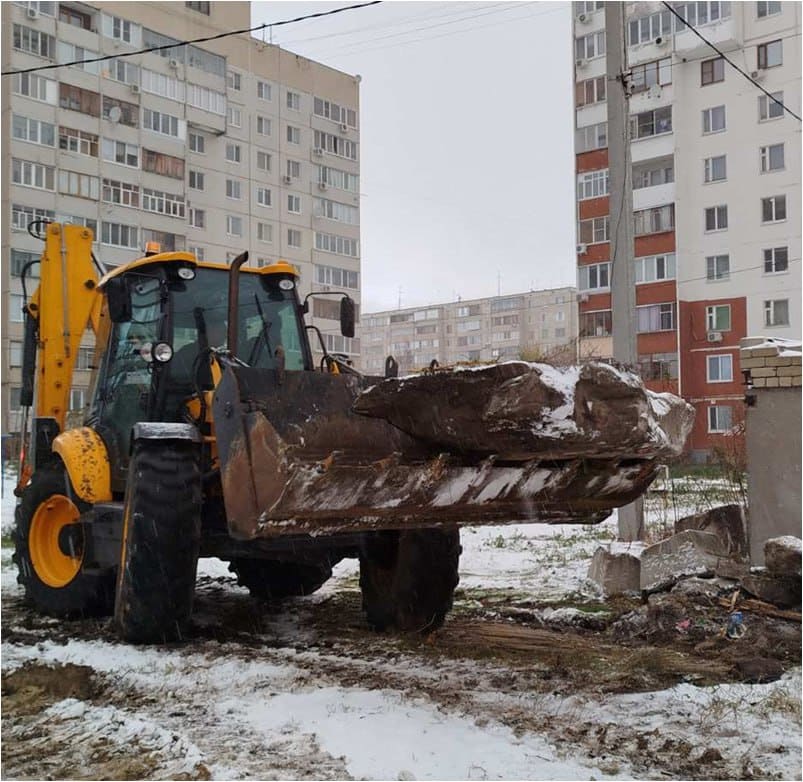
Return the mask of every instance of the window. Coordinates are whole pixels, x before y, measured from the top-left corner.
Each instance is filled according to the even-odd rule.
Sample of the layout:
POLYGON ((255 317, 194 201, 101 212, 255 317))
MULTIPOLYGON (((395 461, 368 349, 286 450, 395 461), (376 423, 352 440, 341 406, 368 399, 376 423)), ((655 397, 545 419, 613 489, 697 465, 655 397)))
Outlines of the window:
POLYGON ((760 95, 758 99, 759 111, 759 121, 765 121, 783 117, 784 111, 783 107, 784 95, 783 91, 771 92, 770 96, 764 95, 760 95))
POLYGON ((631 117, 631 136, 633 140, 650 137, 661 134, 672 132, 672 106, 667 106, 657 109, 640 113, 631 117))
POLYGON ((672 29, 672 14, 668 11, 662 11, 628 21, 628 30, 629 46, 635 46, 640 44, 653 43, 657 38, 671 35, 672 29))
POLYGON ((729 331, 731 328, 731 305, 713 305, 706 307, 706 331, 729 331))
POLYGON ((757 65, 758 69, 766 69, 782 65, 783 60, 782 49, 782 41, 780 39, 757 46, 757 65))
POLYGON ((314 216, 353 225, 359 225, 359 208, 331 200, 320 198, 314 199, 314 216))
POLYGON ((784 143, 760 147, 760 169, 761 173, 765 173, 784 169, 784 143))
POLYGON ((576 83, 575 88, 576 106, 580 107, 606 100, 606 75, 576 83))
POLYGON ((603 170, 588 172, 578 175, 578 199, 583 200, 603 196, 609 194, 609 173, 607 168, 603 170))
POLYGON ((786 195, 779 195, 761 199, 762 223, 777 222, 782 221, 786 219, 786 195))
POLYGON ((355 110, 343 107, 326 99, 315 97, 313 103, 313 113, 318 116, 355 128, 357 127, 357 116, 355 110))
POLYGON ((143 170, 173 178, 183 180, 185 175, 185 162, 183 158, 173 156, 146 149, 143 149, 143 157, 142 166, 143 170))
POLYGON ((576 38, 575 41, 575 55, 577 60, 586 60, 596 58, 604 55, 606 42, 604 30, 576 38))
POLYGON ((31 98, 38 101, 54 105, 58 102, 59 86, 57 81, 34 74, 13 74, 12 91, 16 94, 31 98))
POLYGON ((9 367, 20 367, 22 363, 22 342, 16 341, 11 341, 9 344, 9 367))
POLYGON ((230 215, 226 215, 226 231, 229 236, 242 237, 242 219, 240 216, 230 215))
POLYGON ((491 302, 490 307, 490 311, 493 313, 512 310, 515 309, 521 309, 524 305, 524 301, 522 297, 514 297, 512 298, 496 299, 491 302))
POLYGON ((91 370, 93 366, 94 349, 90 347, 79 347, 79 352, 78 352, 76 368, 80 370, 91 370))
POLYGON ((205 249, 203 246, 199 246, 189 246, 188 251, 194 255, 199 262, 205 260, 205 249))
MULTIPOLYGON (((477 331, 481 329, 481 320, 466 320, 458 322, 457 327, 458 332, 471 331, 477 331)), ((477 344, 476 342, 471 344, 477 344)))
POLYGON ((674 229, 674 204, 670 204, 662 206, 638 211, 634 212, 634 235, 643 235, 668 231, 674 229))
POLYGON ((641 355, 638 357, 639 369, 642 379, 647 380, 662 380, 677 379, 678 375, 678 357, 677 353, 656 353, 654 354, 641 355))
POLYGON ((257 97, 262 100, 268 101, 272 101, 272 87, 269 83, 262 81, 257 81, 257 97))
POLYGON ((706 257, 706 277, 708 281, 716 281, 729 279, 730 272, 729 265, 729 254, 722 254, 706 257))
POLYGON ((191 207, 188 213, 188 219, 189 225, 198 228, 205 228, 205 210, 197 208, 191 207))
POLYGON ((731 406, 721 405, 713 405, 708 408, 708 429, 709 433, 720 433, 729 431, 732 426, 732 410, 731 406))
POLYGON ((134 24, 119 17, 102 14, 102 32, 104 36, 125 42, 134 45, 138 46, 142 43, 141 30, 139 25, 134 24))
POLYGON ((257 115, 256 120, 256 133, 260 135, 271 136, 271 122, 270 118, 261 115, 257 115))
MULTIPOLYGON (((593 337, 606 337, 611 335, 612 331, 612 314, 611 310, 601 310, 603 311, 586 312, 580 313, 579 320, 579 335, 584 338, 593 337)), ((542 333, 542 338, 549 338, 549 330, 545 329, 546 333, 542 333)))
POLYGON ((199 13, 209 16, 211 3, 210 2, 187 0, 184 6, 199 13))
POLYGON ((198 171, 190 170, 188 176, 188 185, 190 189, 195 189, 201 191, 205 189, 205 173, 198 171))
POLYGON ((60 193, 85 198, 90 198, 98 201, 100 194, 100 185, 98 177, 60 169, 58 176, 60 193))
POLYGON ((141 239, 143 245, 147 245, 148 242, 154 242, 158 244, 163 252, 168 252, 183 251, 185 248, 185 236, 175 234, 170 232, 143 228, 141 239))
POLYGON ((256 156, 256 165, 257 169, 269 172, 271 169, 271 154, 263 151, 258 150, 256 156))
POLYGON ((604 7, 604 2, 591 0, 585 1, 574 0, 573 7, 574 15, 578 16, 581 14, 589 14, 604 7))
MULTIPOLYGON (((717 0, 711 0, 707 2, 691 2, 675 4, 675 8, 688 25, 696 27, 730 18, 731 14, 731 2, 717 0)), ((686 24, 677 19, 676 24, 676 30, 680 32, 686 29, 686 24)))
POLYGON ((242 127, 242 114, 240 109, 232 106, 227 106, 227 123, 232 127, 238 128, 242 127))
POLYGON ((287 234, 287 243, 288 247, 297 248, 301 248, 302 244, 302 238, 301 231, 296 229, 288 229, 287 234))
POLYGON ((708 134, 722 131, 726 129, 726 119, 725 106, 723 105, 702 110, 703 128, 703 133, 708 134))
POLYGON ((358 240, 333 234, 315 232, 315 248, 318 250, 351 257, 358 257, 359 253, 358 244, 358 240))
POLYGON ((97 135, 75 129, 59 126, 59 148, 66 151, 73 152, 98 158, 99 139, 97 135))
POLYGON ((262 187, 258 187, 256 191, 257 202, 260 206, 269 207, 272 205, 272 191, 268 188, 262 187))
POLYGON ((465 317, 479 315, 481 311, 481 308, 479 304, 463 306, 457 308, 457 317, 465 317))
POLYGON ((138 66, 127 60, 123 59, 108 60, 104 65, 103 74, 106 78, 125 84, 132 85, 139 85, 140 81, 140 70, 138 66))
POLYGON ((779 300, 764 300, 764 306, 765 326, 789 326, 789 299, 781 299, 779 300))
POLYGON ((257 222, 256 226, 257 230, 257 240, 262 242, 269 243, 273 243, 273 227, 270 223, 264 222, 257 222))
POLYGON ((11 274, 17 277, 21 277, 22 271, 26 264, 31 263, 26 272, 26 279, 39 278, 39 268, 40 254, 29 251, 24 251, 15 249, 11 249, 10 254, 10 260, 11 274))
POLYGON ((99 93, 77 87, 63 83, 59 83, 59 104, 61 108, 96 117, 100 116, 100 97, 99 93))
POLYGON ((707 382, 711 383, 720 382, 731 382, 733 379, 732 354, 723 354, 721 355, 713 355, 707 357, 707 382))
POLYGON ((676 278, 676 262, 675 253, 670 254, 649 256, 634 259, 634 279, 636 283, 647 283, 676 278))
POLYGON ((575 138, 575 149, 577 154, 585 152, 607 147, 607 122, 603 122, 597 124, 581 128, 576 131, 575 138))
POLYGON ((359 176, 344 171, 326 166, 317 165, 317 183, 356 194, 359 194, 359 176))
POLYGON ((671 58, 665 58, 657 61, 632 66, 630 70, 630 85, 631 93, 637 93, 646 91, 655 85, 662 86, 672 84, 671 58))
POLYGON ((237 91, 241 91, 241 74, 238 72, 229 70, 227 73, 227 84, 228 88, 237 91))
POLYGON ((190 105, 208 112, 223 116, 226 116, 226 94, 197 84, 188 83, 186 86, 186 101, 190 105))
POLYGON ((85 30, 90 30, 92 26, 92 18, 90 14, 84 13, 60 3, 58 20, 85 30))
POLYGON ((783 273, 788 271, 788 246, 781 247, 769 248, 763 250, 764 266, 764 272, 770 274, 783 273))
POLYGON ((55 59, 55 38, 40 31, 23 25, 13 24, 13 49, 49 59, 55 59))
POLYGON ((646 333, 673 330, 675 327, 675 302, 636 307, 637 319, 638 324, 637 329, 638 333, 646 333))
POLYGON ((674 164, 670 159, 664 162, 653 163, 645 167, 634 168, 633 175, 633 189, 639 189, 661 185, 674 182, 674 164))
POLYGON ((226 197, 232 199, 238 200, 241 199, 241 181, 233 179, 226 179, 226 197))
POLYGON ((228 162, 237 163, 241 163, 241 147, 239 144, 231 143, 227 143, 225 149, 225 157, 228 162))
POLYGON ((119 123, 130 127, 138 127, 139 121, 139 109, 138 105, 104 96, 102 103, 102 116, 106 119, 110 119, 114 116, 118 116, 119 123))
POLYGON ((703 86, 724 81, 724 58, 718 57, 701 62, 701 85, 703 86))
POLYGON ((287 194, 287 208, 288 212, 297 214, 301 214, 301 196, 293 194, 287 194))
POLYGON ((301 132, 300 128, 288 125, 286 129, 287 133, 287 142, 297 145, 301 143, 301 132))
POLYGON ((44 190, 55 191, 55 167, 29 161, 22 160, 14 158, 12 161, 12 182, 19 185, 44 190))
POLYGON ((727 205, 721 205, 704 209, 705 221, 705 231, 708 232, 725 230, 728 226, 728 209, 727 205))
POLYGON ((28 142, 52 147, 55 146, 55 125, 42 121, 14 114, 12 120, 12 134, 15 139, 28 142))
POLYGON ((563 311, 558 311, 555 315, 555 319, 557 322, 561 322, 565 321, 565 312, 563 311))
POLYGON ((286 162, 286 176, 297 179, 301 177, 301 165, 299 161, 291 160, 288 159, 286 162))
POLYGON ((77 61, 86 60, 98 57, 98 52, 60 40, 56 41, 56 58, 58 63, 77 63, 74 65, 68 66, 93 74, 98 74, 100 70, 99 66, 100 62, 86 62, 82 63, 77 61))
POLYGON ((578 267, 578 289, 582 291, 608 289, 610 284, 610 262, 587 265, 578 267))
POLYGON ((762 18, 780 13, 781 11, 781 4, 780 0, 766 0, 762 1, 760 0, 756 5, 757 17, 762 18))
POLYGON ((102 143, 102 154, 103 160, 135 168, 139 166, 139 148, 135 145, 129 144, 111 139, 103 138, 102 143))
POLYGON ((103 202, 117 204, 135 208, 139 208, 139 201, 140 189, 138 185, 130 184, 125 182, 114 180, 104 178, 102 182, 102 198, 103 202))
POLYGON ((122 247, 132 249, 138 249, 138 230, 136 226, 116 223, 112 223, 103 221, 101 224, 101 243, 106 245, 122 247))
POLYGON ((354 142, 336 135, 316 130, 314 132, 314 148, 323 150, 334 155, 352 160, 357 160, 357 155, 358 145, 354 142))
POLYGON ((37 220, 47 220, 51 221, 55 220, 55 212, 52 210, 47 210, 35 207, 13 204, 12 207, 12 228, 18 230, 26 230, 30 222, 37 220))
POLYGON ((185 201, 183 196, 168 193, 143 187, 142 192, 142 209, 146 211, 184 219, 185 215, 185 201))
POLYGON ((578 238, 580 242, 587 244, 601 243, 609 241, 609 216, 587 219, 585 220, 580 220, 578 230, 578 238))
POLYGON ((288 90, 286 96, 286 106, 290 109, 296 111, 300 111, 300 101, 301 97, 299 93, 288 90))
POLYGON ((327 333, 323 335, 326 348, 330 353, 353 354, 359 354, 360 350, 360 342, 359 338, 352 338, 344 337, 338 334, 327 333))
POLYGON ((143 126, 145 129, 173 137, 183 139, 185 136, 185 121, 166 113, 147 109, 143 109, 143 126))
POLYGON ((22 294, 11 293, 9 296, 9 318, 11 322, 23 322, 24 320, 23 312, 24 300, 22 294))
POLYGON ((197 133, 189 132, 189 145, 190 151, 200 154, 205 154, 205 137, 197 133))
POLYGON ((727 176, 726 155, 722 155, 704 159, 704 182, 707 183, 726 180, 727 176))

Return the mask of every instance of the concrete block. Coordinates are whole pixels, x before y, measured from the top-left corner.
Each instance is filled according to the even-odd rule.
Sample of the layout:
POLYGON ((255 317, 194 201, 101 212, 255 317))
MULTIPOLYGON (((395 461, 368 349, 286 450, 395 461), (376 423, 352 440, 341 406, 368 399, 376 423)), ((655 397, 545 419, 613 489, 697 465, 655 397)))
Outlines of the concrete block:
POLYGON ((771 367, 759 367, 751 370, 751 376, 755 378, 762 377, 776 377, 779 368, 771 367))
POLYGON ((740 358, 740 369, 752 369, 766 366, 766 362, 774 359, 756 358, 745 358, 745 351, 742 351, 742 358, 740 358))
POLYGON ((767 347, 765 348, 753 348, 751 351, 751 358, 766 357, 774 357, 778 355, 778 347, 767 347))
POLYGON ((774 366, 778 367, 787 366, 791 366, 793 362, 791 356, 780 356, 776 357, 772 357, 764 359, 758 359, 765 361, 767 366, 774 366))
POLYGON ((760 600, 785 608, 792 608, 801 605, 801 582, 799 577, 783 577, 763 572, 751 572, 741 580, 741 585, 746 591, 760 600))
POLYGON ((598 584, 606 595, 613 595, 640 591, 640 560, 631 554, 623 553, 615 554, 600 546, 594 554, 588 573, 588 578, 598 584))
POLYGON ((765 565, 768 572, 774 575, 801 577, 802 548, 803 544, 800 538, 788 535, 768 539, 764 545, 765 565))
POLYGON ((791 387, 793 378, 791 377, 779 377, 779 387, 791 387))
POLYGON ((739 342, 740 346, 743 350, 747 349, 751 349, 766 342, 768 338, 763 336, 754 336, 752 337, 745 337, 741 338, 739 342))
POLYGON ((777 369, 777 374, 779 377, 784 376, 794 376, 803 374, 803 368, 799 366, 782 366, 777 369))
POLYGON ((793 377, 792 380, 792 384, 793 388, 795 386, 799 387, 803 385, 803 377, 793 377))
POLYGON ((641 556, 641 589, 651 591, 659 590, 672 585, 681 578, 688 576, 713 574, 721 560, 730 558, 726 548, 719 537, 714 534, 697 530, 686 530, 644 549, 641 556))
POLYGON ((766 387, 766 378, 756 378, 752 380, 752 384, 754 388, 762 388, 766 387))
POLYGON ((767 377, 765 379, 767 388, 775 388, 779 387, 779 379, 776 377, 767 377))
POLYGON ((678 520, 675 524, 674 531, 678 533, 688 530, 698 530, 713 534, 718 537, 727 553, 739 557, 747 557, 749 552, 747 533, 747 523, 745 510, 742 505, 734 503, 717 507, 707 511, 691 515, 678 520))

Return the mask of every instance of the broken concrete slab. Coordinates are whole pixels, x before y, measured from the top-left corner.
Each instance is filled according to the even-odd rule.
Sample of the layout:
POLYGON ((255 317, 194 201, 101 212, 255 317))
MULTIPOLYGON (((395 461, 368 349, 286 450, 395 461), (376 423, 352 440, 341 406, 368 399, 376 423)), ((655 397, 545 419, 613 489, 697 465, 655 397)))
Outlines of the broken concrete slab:
POLYGON ((801 574, 802 542, 800 538, 792 536, 782 536, 767 540, 764 547, 765 561, 765 566, 768 572, 774 575, 799 578, 801 574))
POLYGON ((798 576, 780 576, 772 574, 765 570, 756 569, 741 579, 742 588, 760 600, 784 608, 793 608, 801 605, 801 582, 798 576))
POLYGON ((710 578, 705 578, 693 576, 679 581, 671 590, 672 594, 684 595, 690 597, 704 597, 714 599, 718 598, 721 594, 733 591, 733 589, 738 588, 738 581, 731 579, 718 577, 710 578))
POLYGON ((732 558, 728 551, 727 546, 717 534, 696 530, 685 530, 644 549, 641 555, 641 568, 640 585, 642 590, 655 591, 669 587, 683 577, 698 575, 711 575, 716 571, 718 563, 732 558))
POLYGON ((700 513, 685 517, 677 521, 675 525, 675 533, 687 530, 699 530, 715 534, 721 539, 726 546, 728 553, 742 557, 746 557, 749 551, 746 516, 744 506, 737 504, 728 504, 700 513))
POLYGON ((637 557, 627 553, 614 553, 603 547, 599 547, 595 552, 588 573, 588 579, 599 585, 606 596, 640 591, 640 573, 641 563, 637 557))

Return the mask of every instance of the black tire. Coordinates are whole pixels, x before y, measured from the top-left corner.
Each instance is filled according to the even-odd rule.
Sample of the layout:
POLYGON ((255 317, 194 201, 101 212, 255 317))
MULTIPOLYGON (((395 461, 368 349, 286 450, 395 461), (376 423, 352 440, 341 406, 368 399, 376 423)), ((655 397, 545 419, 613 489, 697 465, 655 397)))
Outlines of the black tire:
POLYGON ((443 625, 446 616, 453 604, 453 594, 458 582, 458 564, 460 552, 459 531, 455 528, 443 529, 419 529, 378 533, 369 539, 360 556, 360 583, 364 609, 369 624, 376 630, 395 628, 404 632, 430 633, 443 625))
POLYGON ((72 532, 68 539, 59 535, 59 529, 66 525, 66 520, 90 510, 91 506, 77 498, 61 463, 57 462, 35 471, 16 508, 14 533, 15 551, 13 559, 18 568, 18 581, 24 588, 25 602, 43 614, 64 618, 109 616, 113 611, 115 574, 114 569, 86 571, 84 559, 85 547, 83 531, 79 525, 70 525, 72 532), (63 549, 67 543, 73 548, 69 553, 63 549))
POLYGON ((331 576, 332 571, 330 566, 322 564, 312 564, 256 559, 238 558, 230 563, 229 569, 236 574, 239 584, 249 589, 252 596, 260 600, 267 601, 279 600, 290 597, 310 595, 320 588, 331 576))
POLYGON ((130 464, 125 496, 123 546, 117 584, 115 619, 118 632, 124 640, 134 643, 164 643, 183 640, 190 619, 194 596, 201 527, 201 484, 198 447, 192 443, 181 441, 140 440, 135 443, 130 464))

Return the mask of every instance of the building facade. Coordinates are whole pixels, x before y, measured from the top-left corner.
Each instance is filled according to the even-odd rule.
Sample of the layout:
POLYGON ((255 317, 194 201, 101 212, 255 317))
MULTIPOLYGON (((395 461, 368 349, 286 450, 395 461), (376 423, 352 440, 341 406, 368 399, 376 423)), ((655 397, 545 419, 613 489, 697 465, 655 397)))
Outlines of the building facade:
POLYGON ((361 369, 368 374, 384 374, 386 356, 392 355, 399 365, 400 372, 404 373, 425 368, 434 360, 443 365, 466 361, 492 361, 525 358, 532 360, 566 354, 572 361, 575 357, 577 330, 576 288, 571 287, 560 288, 411 308, 365 314, 362 320, 362 346, 361 369))
MULTIPOLYGON (((28 223, 39 218, 84 224, 95 232, 95 255, 108 267, 141 257, 147 241, 158 241, 163 250, 189 250, 204 260, 226 262, 247 248, 252 265, 261 266, 283 258, 300 268, 302 293, 334 287, 347 290, 360 303, 359 203, 359 79, 242 34, 198 45, 179 45, 182 41, 251 27, 249 2, 100 2, 19 2, 2 4, 4 72, 111 55, 114 59, 3 77, 2 258, 3 331, 2 432, 18 432, 22 329, 20 269, 41 254, 42 242, 28 233, 28 223), (119 56, 149 46, 167 48, 130 57, 119 56)), ((336 301, 314 301, 310 315, 330 350, 356 355, 360 342, 340 336, 336 301)), ((70 408, 77 412, 85 406, 92 356, 92 334, 88 333, 80 354, 70 408)))
MULTIPOLYGON (((679 392, 698 409, 690 444, 692 455, 703 459, 743 416, 743 380, 739 365, 739 339, 749 334, 795 338, 801 337, 801 166, 800 123, 779 104, 801 114, 801 5, 793 2, 713 2, 672 4, 687 26, 659 3, 625 3, 626 82, 629 92, 634 221, 633 278, 635 282, 638 361, 649 386, 679 392), (693 26, 771 94, 771 99, 688 28, 693 26)), ((612 355, 607 137, 607 93, 604 2, 574 3, 575 93, 580 354, 612 355)))

